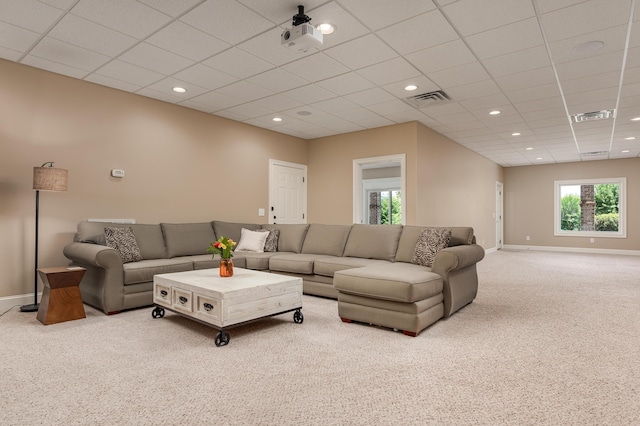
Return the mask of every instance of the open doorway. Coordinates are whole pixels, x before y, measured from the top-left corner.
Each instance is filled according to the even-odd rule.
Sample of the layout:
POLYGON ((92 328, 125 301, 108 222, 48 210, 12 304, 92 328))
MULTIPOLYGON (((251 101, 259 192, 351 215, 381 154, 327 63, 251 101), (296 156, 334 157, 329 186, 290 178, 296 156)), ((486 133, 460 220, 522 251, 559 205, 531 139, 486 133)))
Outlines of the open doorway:
POLYGON ((406 158, 405 154, 357 159, 353 161, 353 213, 354 223, 375 224, 406 224, 406 182, 405 173, 406 158))

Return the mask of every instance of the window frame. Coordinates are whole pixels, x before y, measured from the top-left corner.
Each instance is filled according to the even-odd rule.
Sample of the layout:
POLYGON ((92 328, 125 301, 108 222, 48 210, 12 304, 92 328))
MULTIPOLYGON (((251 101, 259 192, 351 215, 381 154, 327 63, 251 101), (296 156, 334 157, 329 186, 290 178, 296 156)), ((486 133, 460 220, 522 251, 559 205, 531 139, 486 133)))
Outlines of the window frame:
POLYGON ((627 238, 627 218, 626 211, 627 207, 626 200, 627 191, 626 186, 627 177, 618 177, 616 178, 582 179, 562 180, 558 180, 554 181, 554 236, 611 238, 627 238), (600 184, 619 184, 619 206, 618 231, 583 231, 561 230, 561 194, 560 187, 574 185, 597 185, 600 184))
MULTIPOLYGON (((383 192, 394 191, 398 191, 402 193, 402 181, 400 177, 394 177, 390 178, 384 178, 362 179, 362 190, 363 188, 362 196, 363 200, 368 198, 369 191, 383 192)), ((368 206, 363 204, 362 215, 364 223, 369 223, 369 211, 368 206)), ((403 206, 401 197, 401 210, 403 206)), ((403 211, 401 217, 404 219, 403 211)), ((400 224, 404 224, 404 220, 403 222, 400 224)))

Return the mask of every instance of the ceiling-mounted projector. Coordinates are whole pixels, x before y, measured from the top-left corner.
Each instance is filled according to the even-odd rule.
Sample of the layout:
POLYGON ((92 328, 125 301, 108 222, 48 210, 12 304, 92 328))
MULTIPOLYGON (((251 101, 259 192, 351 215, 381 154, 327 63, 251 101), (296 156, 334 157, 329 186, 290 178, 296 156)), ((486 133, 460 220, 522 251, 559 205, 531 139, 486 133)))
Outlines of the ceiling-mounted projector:
POLYGON ((299 52, 307 52, 310 48, 315 48, 323 44, 323 34, 317 29, 308 23, 311 19, 306 15, 304 13, 304 6, 300 5, 298 7, 298 14, 293 16, 292 29, 286 29, 281 35, 281 45, 299 52))

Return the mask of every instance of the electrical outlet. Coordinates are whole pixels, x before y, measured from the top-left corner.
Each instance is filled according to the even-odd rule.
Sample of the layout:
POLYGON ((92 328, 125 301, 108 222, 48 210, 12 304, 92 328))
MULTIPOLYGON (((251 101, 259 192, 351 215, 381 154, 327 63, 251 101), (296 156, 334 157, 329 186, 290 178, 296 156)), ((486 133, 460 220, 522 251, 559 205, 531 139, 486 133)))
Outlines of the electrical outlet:
POLYGON ((527 242, 528 241, 530 241, 530 237, 528 234, 526 237, 527 242))
POLYGON ((595 239, 594 238, 590 238, 590 243, 595 243, 595 239))

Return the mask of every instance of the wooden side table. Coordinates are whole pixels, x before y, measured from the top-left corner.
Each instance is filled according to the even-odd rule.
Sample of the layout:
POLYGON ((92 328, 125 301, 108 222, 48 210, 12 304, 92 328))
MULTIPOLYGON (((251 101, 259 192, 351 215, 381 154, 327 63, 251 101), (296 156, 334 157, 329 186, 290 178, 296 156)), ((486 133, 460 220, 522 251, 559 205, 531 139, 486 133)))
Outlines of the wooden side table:
POLYGON ((79 287, 80 282, 87 270, 81 267, 53 267, 38 269, 38 272, 44 284, 44 288, 42 298, 38 310, 37 319, 41 322, 46 325, 67 321, 84 318, 86 317, 79 287))

